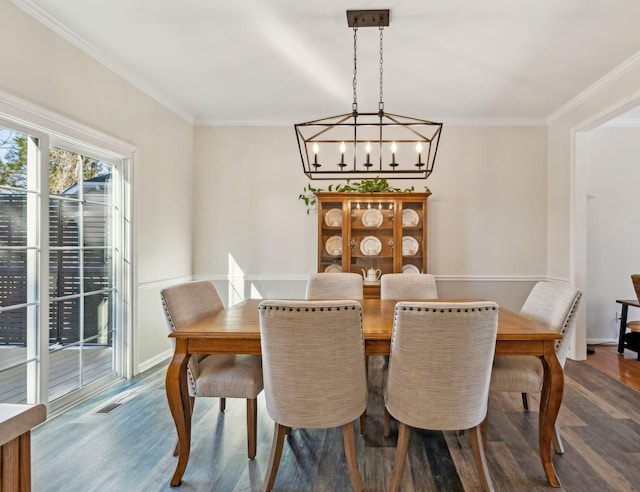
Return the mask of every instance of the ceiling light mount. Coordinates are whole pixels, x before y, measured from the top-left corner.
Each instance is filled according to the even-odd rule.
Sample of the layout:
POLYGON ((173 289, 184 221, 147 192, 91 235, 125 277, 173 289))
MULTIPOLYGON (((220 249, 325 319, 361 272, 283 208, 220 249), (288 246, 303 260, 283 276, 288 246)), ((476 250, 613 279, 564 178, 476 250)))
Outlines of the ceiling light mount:
POLYGON ((390 16, 390 10, 349 10, 346 12, 347 16, 348 26, 352 28, 357 27, 385 27, 389 26, 390 16))
POLYGON ((354 31, 353 83, 353 97, 352 112, 335 116, 294 125, 304 172, 311 179, 347 179, 355 177, 369 177, 415 179, 427 179, 432 172, 441 131, 443 124, 422 119, 398 115, 385 112, 383 98, 383 29, 389 25, 390 10, 348 10, 347 15, 348 24, 354 31), (379 76, 380 96, 377 112, 364 113, 358 112, 357 95, 357 30, 362 27, 377 27, 380 31, 380 63, 379 76))

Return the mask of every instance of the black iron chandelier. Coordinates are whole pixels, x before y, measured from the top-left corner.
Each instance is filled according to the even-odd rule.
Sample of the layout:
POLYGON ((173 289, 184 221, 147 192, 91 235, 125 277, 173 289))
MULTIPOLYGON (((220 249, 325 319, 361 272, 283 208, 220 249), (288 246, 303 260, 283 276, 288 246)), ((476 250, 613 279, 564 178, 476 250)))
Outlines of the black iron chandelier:
POLYGON ((354 177, 369 177, 415 179, 428 178, 433 170, 442 124, 425 120, 385 112, 383 98, 383 30, 389 23, 389 10, 348 10, 347 14, 348 26, 353 28, 354 39, 353 99, 352 112, 294 125, 304 172, 311 179, 346 179, 354 177), (357 32, 359 27, 378 27, 380 34, 380 86, 378 111, 374 113, 359 113, 357 102, 357 32))

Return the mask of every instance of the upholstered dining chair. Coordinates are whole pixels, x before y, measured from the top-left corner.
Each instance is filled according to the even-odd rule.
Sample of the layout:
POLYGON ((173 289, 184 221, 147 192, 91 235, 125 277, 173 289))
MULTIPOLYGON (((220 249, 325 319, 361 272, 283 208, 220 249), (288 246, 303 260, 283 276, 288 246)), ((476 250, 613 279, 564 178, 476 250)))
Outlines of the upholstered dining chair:
MULTIPOLYGON (((325 273, 319 273, 311 274, 308 278, 305 297, 306 300, 362 300, 364 296, 363 289, 363 279, 361 275, 355 273, 343 272, 337 272, 325 273)), ((360 419, 360 434, 364 435, 366 431, 366 414, 363 414, 360 419)), ((365 359, 365 366, 368 372, 368 356, 365 359)))
POLYGON ((409 302, 396 303, 386 394, 386 409, 399 423, 398 441, 389 491, 399 491, 407 454, 411 427, 443 431, 470 430, 471 442, 475 462, 484 490, 494 490, 486 463, 480 428, 487 412, 490 379, 497 334, 499 306, 493 302, 409 302))
MULTIPOLYGON (((575 328, 577 312, 581 297, 581 291, 574 287, 560 282, 541 281, 535 284, 521 309, 520 314, 550 327, 564 336, 556 342, 556 355, 562 367, 564 367, 569 347, 570 339, 575 328)), ((543 382, 543 365, 539 358, 532 356, 510 356, 496 356, 493 365, 490 390, 495 391, 521 393, 524 409, 529 410, 528 393, 541 393, 543 382)), ((557 423, 555 427, 554 444, 555 451, 559 453, 564 452, 563 446, 557 423)))
MULTIPOLYGON (((220 412, 225 410, 226 398, 246 398, 248 455, 251 460, 256 456, 257 417, 257 396, 263 389, 262 365, 260 356, 252 355, 240 355, 212 354, 210 355, 192 355, 188 361, 187 378, 192 413, 196 397, 220 397, 220 412)), ((214 285, 209 280, 184 283, 161 290, 161 298, 170 332, 225 309, 214 285)), ((178 453, 177 445, 173 455, 178 453)))
POLYGON ((361 275, 354 273, 345 272, 335 273, 317 273, 309 275, 306 287, 305 299, 310 300, 342 300, 346 299, 353 300, 359 300, 363 299, 363 279, 361 275))
POLYGON ((412 300, 420 300, 437 299, 438 295, 435 277, 431 274, 416 274, 393 273, 381 275, 381 299, 412 300))
POLYGON ((352 488, 359 491, 363 488, 356 456, 354 421, 364 412, 367 401, 367 391, 361 305, 355 300, 304 301, 264 300, 259 304, 259 312, 266 404, 268 413, 275 422, 273 442, 263 490, 270 491, 274 484, 282 454, 284 437, 293 428, 328 428, 341 426, 347 465, 352 488))

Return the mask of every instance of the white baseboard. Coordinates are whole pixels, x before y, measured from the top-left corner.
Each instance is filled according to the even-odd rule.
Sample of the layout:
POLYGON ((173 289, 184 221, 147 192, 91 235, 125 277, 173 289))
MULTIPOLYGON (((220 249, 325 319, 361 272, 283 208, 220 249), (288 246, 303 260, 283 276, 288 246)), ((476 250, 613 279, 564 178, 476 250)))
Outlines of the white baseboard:
POLYGON ((167 360, 170 360, 173 355, 173 349, 169 349, 152 358, 138 364, 138 370, 137 374, 144 372, 158 364, 167 360))
POLYGON ((615 339, 587 339, 587 344, 590 345, 618 345, 618 340, 617 338, 615 339))

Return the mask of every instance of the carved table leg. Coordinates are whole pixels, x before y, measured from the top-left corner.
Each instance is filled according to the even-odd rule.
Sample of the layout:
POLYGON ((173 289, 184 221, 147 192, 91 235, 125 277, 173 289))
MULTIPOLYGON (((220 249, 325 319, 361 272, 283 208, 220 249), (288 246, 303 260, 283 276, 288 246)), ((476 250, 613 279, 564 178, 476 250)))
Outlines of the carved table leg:
POLYGON ((540 403, 539 426, 539 437, 540 455, 543 467, 550 483, 554 487, 559 487, 561 486, 553 465, 551 448, 554 432, 554 427, 562 400, 564 384, 564 377, 563 370, 556 356, 555 352, 554 341, 545 341, 544 355, 542 359, 544 370, 544 376, 543 385, 540 403))
POLYGON ((191 426, 191 413, 187 383, 187 364, 190 356, 187 352, 187 345, 186 340, 176 339, 175 350, 172 360, 167 370, 166 379, 166 389, 168 402, 175 424, 178 437, 179 449, 178 462, 174 473, 170 483, 171 487, 180 485, 189 458, 190 448, 191 426))

